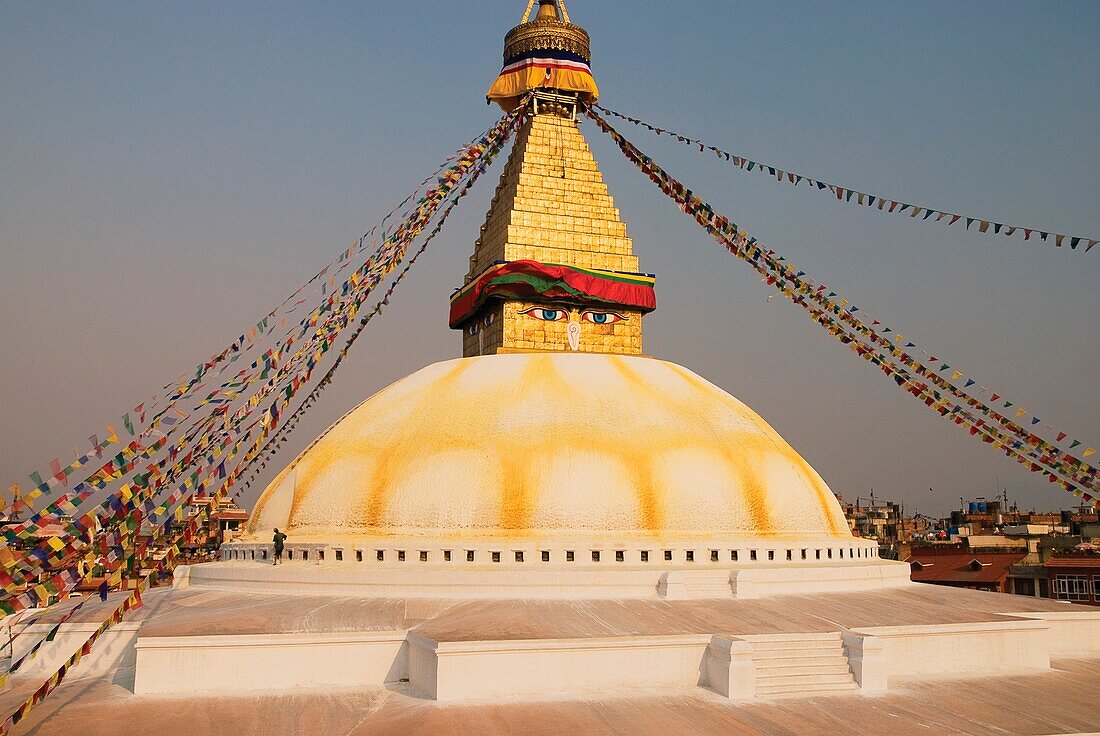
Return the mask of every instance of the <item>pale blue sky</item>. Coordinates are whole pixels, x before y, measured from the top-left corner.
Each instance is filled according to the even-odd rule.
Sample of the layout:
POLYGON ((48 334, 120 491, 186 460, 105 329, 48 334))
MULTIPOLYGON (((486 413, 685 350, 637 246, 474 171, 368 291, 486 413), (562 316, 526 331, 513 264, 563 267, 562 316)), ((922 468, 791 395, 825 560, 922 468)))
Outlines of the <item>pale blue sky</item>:
MULTIPOLYGON (((521 0, 416 3, 5 3, 0 6, 0 379, 0 478, 5 486, 83 442, 90 433, 227 343, 383 215, 447 153, 493 121, 482 95, 500 66, 501 39, 523 11, 521 0)), ((593 34, 595 71, 607 105, 758 159, 909 202, 1084 235, 1100 234, 1100 4, 1094 2, 752 3, 707 0, 685 3, 572 0, 570 14, 593 34)), ((994 494, 995 478, 1026 506, 1067 507, 1072 499, 930 412, 780 299, 666 200, 590 124, 584 127, 647 271, 658 273, 659 310, 647 320, 647 352, 688 365, 754 407, 811 462, 839 494, 897 498, 926 513, 941 513, 963 496, 994 494)), ((714 159, 624 126, 627 135, 717 208, 827 284, 1021 405, 1094 445, 1100 441, 1099 248, 1088 255, 880 214, 727 168, 714 159)), ((391 309, 357 344, 351 360, 274 465, 280 465, 353 402, 427 363, 459 354, 459 339, 445 328, 447 295, 458 285, 500 166, 465 203, 399 292, 391 309)))

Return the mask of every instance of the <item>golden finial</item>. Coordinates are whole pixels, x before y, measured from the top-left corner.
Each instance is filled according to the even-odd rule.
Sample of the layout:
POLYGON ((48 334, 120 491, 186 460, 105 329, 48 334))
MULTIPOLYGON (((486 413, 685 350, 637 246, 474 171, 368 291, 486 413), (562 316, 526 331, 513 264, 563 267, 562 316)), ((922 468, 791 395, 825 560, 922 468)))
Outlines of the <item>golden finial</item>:
MULTIPOLYGON (((539 0, 539 10, 535 20, 555 19, 559 19, 567 23, 570 23, 568 12, 564 0, 539 0)), ((535 0, 528 0, 526 8, 520 22, 521 24, 528 22, 533 8, 535 0)))
POLYGON ((589 34, 583 28, 570 22, 564 0, 539 0, 539 10, 532 19, 535 0, 529 0, 521 22, 506 34, 504 53, 504 69, 486 96, 510 111, 526 93, 536 90, 554 91, 568 93, 587 103, 598 99, 599 93, 590 69, 591 53, 589 34))

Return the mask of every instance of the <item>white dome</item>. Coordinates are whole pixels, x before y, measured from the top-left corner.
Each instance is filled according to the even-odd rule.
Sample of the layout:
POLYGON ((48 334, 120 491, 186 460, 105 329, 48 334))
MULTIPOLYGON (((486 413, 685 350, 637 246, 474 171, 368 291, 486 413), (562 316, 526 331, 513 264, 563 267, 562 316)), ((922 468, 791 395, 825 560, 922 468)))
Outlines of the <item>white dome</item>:
POLYGON ((376 394, 333 425, 272 482, 258 501, 249 524, 249 534, 265 539, 274 526, 299 539, 342 537, 429 537, 435 539, 510 539, 627 538, 678 539, 768 537, 851 537, 840 506, 823 480, 771 427, 740 401, 681 366, 648 358, 558 353, 497 355, 448 361, 428 366, 376 394))

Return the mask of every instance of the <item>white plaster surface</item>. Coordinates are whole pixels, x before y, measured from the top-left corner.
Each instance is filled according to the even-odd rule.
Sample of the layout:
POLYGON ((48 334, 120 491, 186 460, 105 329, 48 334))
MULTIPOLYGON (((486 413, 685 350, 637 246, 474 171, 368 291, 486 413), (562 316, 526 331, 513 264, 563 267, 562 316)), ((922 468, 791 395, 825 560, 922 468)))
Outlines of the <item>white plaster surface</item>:
MULTIPOLYGON (((454 545, 451 563, 442 563, 443 551, 431 545, 383 545, 390 563, 375 562, 376 545, 364 545, 362 564, 356 561, 355 548, 343 547, 343 562, 328 562, 336 559, 334 545, 310 545, 310 560, 297 559, 306 545, 299 545, 296 559, 277 566, 260 562, 232 561, 199 566, 178 574, 176 585, 300 595, 340 595, 374 597, 414 597, 444 599, 641 599, 761 598, 784 594, 861 591, 911 586, 907 564, 879 559, 818 560, 813 562, 785 562, 785 549, 776 550, 775 561, 768 562, 765 549, 757 551, 760 561, 731 566, 727 544, 697 545, 694 563, 685 563, 682 545, 671 543, 651 548, 649 564, 626 564, 626 555, 636 560, 638 551, 600 542, 573 545, 575 562, 566 564, 562 545, 530 545, 517 541, 510 545, 496 545, 493 549, 502 562, 485 564, 495 552, 481 545, 476 554, 481 563, 465 563, 467 548, 480 545, 454 545), (664 549, 673 550, 679 562, 665 563, 662 558, 664 549), (405 562, 397 562, 396 546, 405 546, 405 562), (719 547, 719 561, 711 562, 709 546, 719 547), (592 548, 598 549, 602 562, 592 563, 592 548), (430 555, 429 561, 419 562, 421 550, 430 555), (623 551, 624 562, 616 562, 616 551, 623 551), (548 562, 540 561, 543 551, 551 556, 548 562), (323 550, 326 562, 317 561, 323 550), (524 560, 516 563, 518 551, 524 560)), ((229 544, 222 553, 245 554, 249 545, 229 544)), ((868 548, 833 544, 830 551, 868 548)), ((749 560, 749 549, 741 548, 740 560, 749 560)))
POLYGON ((899 677, 950 678, 1010 672, 1022 673, 1050 669, 1050 654, 1049 625, 1043 621, 1017 619, 1004 621, 916 626, 889 626, 854 629, 844 635, 850 650, 860 648, 853 643, 856 637, 875 640, 862 646, 864 657, 860 663, 861 679, 868 682, 870 690, 882 692, 882 682, 899 677))
POLYGON ((426 367, 373 396, 327 430, 272 483, 258 501, 248 528, 254 539, 268 540, 274 526, 302 539, 371 535, 554 539, 610 535, 648 539, 748 535, 852 538, 838 502, 819 475, 755 412, 724 391, 679 365, 647 358, 565 353, 496 355, 442 362, 426 367))
POLYGON ((136 666, 135 693, 141 695, 267 691, 284 691, 296 688, 381 686, 405 678, 407 670, 405 651, 406 631, 353 633, 233 635, 225 636, 145 637, 136 643, 136 666))
POLYGON ((683 635, 658 637, 594 638, 563 640, 437 642, 412 634, 408 639, 412 657, 418 664, 410 669, 410 685, 431 699, 448 702, 528 696, 533 697, 587 695, 643 688, 663 690, 693 688, 705 683, 703 657, 711 640, 709 635, 683 635))

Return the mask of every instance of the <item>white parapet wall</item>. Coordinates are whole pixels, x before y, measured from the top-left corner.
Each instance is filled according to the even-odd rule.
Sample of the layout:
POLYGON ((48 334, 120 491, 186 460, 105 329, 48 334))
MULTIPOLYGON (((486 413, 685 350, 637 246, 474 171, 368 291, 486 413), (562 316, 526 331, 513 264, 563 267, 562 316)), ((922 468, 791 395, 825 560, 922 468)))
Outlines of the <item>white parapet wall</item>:
POLYGON ((798 565, 787 567, 763 568, 739 568, 731 574, 731 585, 733 597, 740 599, 756 599, 782 595, 851 592, 886 589, 914 585, 910 578, 911 571, 908 564, 894 561, 878 559, 871 562, 852 562, 827 566, 798 565))
POLYGON ((424 697, 445 702, 457 702, 489 698, 516 697, 557 697, 570 694, 614 693, 636 689, 684 689, 707 685, 703 659, 712 640, 711 635, 650 636, 572 639, 441 642, 409 634, 409 676, 411 686, 424 697))
POLYGON ((573 564, 541 562, 541 550, 487 551, 482 556, 487 560, 511 558, 511 563, 455 563, 419 562, 419 550, 404 550, 404 560, 372 564, 354 562, 360 550, 342 551, 339 561, 331 548, 322 562, 317 548, 310 558, 277 565, 247 560, 201 564, 176 575, 175 587, 196 586, 226 590, 289 595, 340 595, 362 597, 397 597, 448 598, 452 600, 516 600, 522 598, 569 600, 633 600, 640 598, 663 598, 667 600, 697 600, 701 598, 754 598, 794 594, 869 591, 911 584, 909 564, 873 558, 833 560, 822 563, 804 563, 784 560, 735 563, 711 558, 704 548, 692 563, 642 565, 616 561, 616 549, 599 551, 599 562, 593 562, 594 551, 588 550, 588 561, 573 564))
POLYGON ((380 687, 407 677, 405 631, 309 634, 302 633, 282 634, 164 637, 142 637, 136 643, 135 694, 142 695, 206 694, 330 687, 380 687))
POLYGON ((1019 617, 1044 622, 1049 625, 1049 643, 1051 656, 1071 658, 1090 657, 1100 655, 1100 608, 1095 608, 1067 603, 1065 612, 1039 612, 1014 614, 1019 617))
POLYGON ((936 679, 1005 673, 1026 673, 1050 668, 1049 625, 1044 621, 1018 619, 992 622, 879 627, 853 629, 843 634, 844 645, 856 681, 866 693, 884 692, 895 678, 936 679))
MULTIPOLYGON (((83 657, 67 677, 71 679, 92 676, 97 676, 123 668, 133 667, 135 662, 134 647, 140 628, 140 623, 123 622, 113 626, 101 635, 89 654, 83 657)), ((51 642, 45 642, 35 657, 24 662, 18 671, 17 677, 38 678, 54 674, 101 626, 97 623, 68 623, 62 625, 51 642)), ((13 641, 13 661, 18 660, 53 629, 53 624, 32 624, 13 641)))

